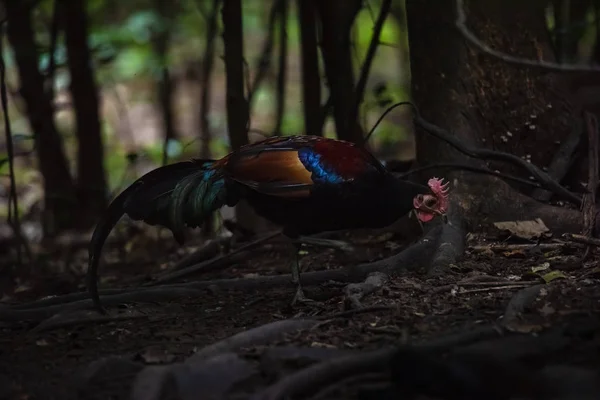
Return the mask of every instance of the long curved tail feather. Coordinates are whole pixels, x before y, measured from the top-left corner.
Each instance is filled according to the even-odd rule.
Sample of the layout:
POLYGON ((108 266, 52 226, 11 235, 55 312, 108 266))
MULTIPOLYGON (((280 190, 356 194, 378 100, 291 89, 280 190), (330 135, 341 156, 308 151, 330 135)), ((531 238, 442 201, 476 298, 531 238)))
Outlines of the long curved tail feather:
POLYGON ((98 311, 105 313, 98 294, 97 275, 100 255, 105 242, 114 227, 125 213, 135 221, 143 221, 151 225, 161 225, 171 230, 176 241, 182 245, 184 241, 184 226, 195 228, 201 225, 210 213, 222 207, 228 200, 223 176, 218 169, 212 169, 213 161, 194 160, 172 164, 156 169, 142 176, 114 199, 97 225, 90 240, 87 279, 87 285, 95 307, 98 311))

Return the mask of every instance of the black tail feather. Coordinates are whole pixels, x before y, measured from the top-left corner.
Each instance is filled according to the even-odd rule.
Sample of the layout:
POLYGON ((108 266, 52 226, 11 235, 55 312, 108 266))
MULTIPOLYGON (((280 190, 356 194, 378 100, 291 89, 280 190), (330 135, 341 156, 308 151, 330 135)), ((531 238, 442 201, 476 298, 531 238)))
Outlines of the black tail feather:
MULTIPOLYGON (((171 196, 180 181, 203 170, 205 166, 213 162, 195 160, 193 161, 181 162, 156 169, 146 174, 137 180, 114 199, 98 223, 93 233, 89 246, 89 256, 87 276, 87 286, 96 309, 101 313, 105 313, 99 297, 97 279, 97 273, 101 251, 107 238, 122 216, 126 214, 134 220, 143 221, 151 225, 161 225, 173 230, 173 224, 170 211, 171 196)), ((173 232, 176 239, 182 245, 183 237, 173 232)))

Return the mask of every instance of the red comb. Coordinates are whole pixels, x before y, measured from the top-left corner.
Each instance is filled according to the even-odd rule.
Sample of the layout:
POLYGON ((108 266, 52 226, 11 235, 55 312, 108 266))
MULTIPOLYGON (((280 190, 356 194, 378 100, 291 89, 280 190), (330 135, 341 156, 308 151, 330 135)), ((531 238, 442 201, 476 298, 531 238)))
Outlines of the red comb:
POLYGON ((443 178, 440 178, 434 177, 430 179, 429 178, 428 185, 433 193, 441 197, 446 198, 448 197, 449 187, 449 182, 444 183, 443 178))
POLYGON ((444 183, 443 178, 432 177, 434 178, 429 179, 428 184, 433 194, 438 197, 439 203, 439 211, 443 213, 447 212, 448 206, 448 202, 449 182, 444 183))

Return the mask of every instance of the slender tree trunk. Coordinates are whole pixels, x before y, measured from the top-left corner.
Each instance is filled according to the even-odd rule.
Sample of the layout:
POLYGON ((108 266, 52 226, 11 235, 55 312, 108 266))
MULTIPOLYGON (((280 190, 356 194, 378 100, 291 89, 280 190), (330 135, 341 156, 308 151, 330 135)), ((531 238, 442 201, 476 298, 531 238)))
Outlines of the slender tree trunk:
POLYGON ((284 0, 279 8, 279 45, 280 47, 278 64, 277 83, 276 118, 275 127, 273 131, 275 135, 280 135, 285 111, 285 103, 286 95, 285 91, 287 72, 288 50, 287 24, 288 18, 288 11, 289 7, 288 0, 284 0))
POLYGON ((213 70, 214 62, 215 45, 216 41, 218 25, 218 13, 221 0, 213 0, 212 5, 211 14, 208 20, 207 32, 206 39, 204 56, 202 60, 201 77, 201 88, 202 92, 200 102, 200 112, 201 158, 208 159, 211 157, 210 145, 211 139, 211 131, 208 116, 210 108, 211 94, 211 78, 213 70))
POLYGON ((224 0, 222 13, 224 28, 223 38, 224 40, 226 79, 226 97, 227 119, 230 142, 233 149, 236 149, 248 143, 247 129, 249 117, 249 112, 248 103, 245 95, 244 80, 244 61, 243 30, 241 0, 224 0))
POLYGON ((95 223, 97 217, 107 206, 107 192, 105 172, 103 164, 104 156, 99 108, 99 101, 98 90, 92 68, 92 60, 87 43, 88 31, 88 24, 84 0, 67 0, 62 6, 65 24, 65 37, 68 60, 68 66, 71 78, 70 89, 72 96, 77 127, 78 148, 77 169, 78 191, 81 209, 84 214, 80 220, 84 228, 95 223))
MULTIPOLYGON (((249 107, 244 88, 244 61, 243 30, 241 0, 223 0, 222 16, 224 28, 223 36, 225 53, 226 85, 226 102, 228 131, 232 149, 236 149, 248 143, 247 129, 249 121, 249 107)), ((236 207, 236 217, 238 224, 247 229, 261 230, 258 224, 259 219, 247 203, 241 201, 236 207)))
MULTIPOLYGON (((210 109, 212 88, 212 84, 211 79, 214 67, 215 49, 215 45, 217 37, 219 7, 222 0, 213 0, 212 3, 211 13, 207 22, 207 29, 204 55, 201 62, 201 79, 200 84, 201 88, 200 111, 200 138, 201 142, 200 155, 201 159, 210 159, 212 156, 210 146, 211 144, 212 134, 208 118, 210 109)), ((215 214, 213 213, 207 217, 202 226, 202 233, 206 236, 212 235, 215 229, 215 214)))
MULTIPOLYGON (((548 165, 562 140, 570 134, 578 113, 567 104, 560 76, 535 69, 508 64, 499 59, 481 53, 466 42, 454 25, 456 16, 454 0, 406 0, 410 44, 413 98, 423 118, 453 132, 465 144, 509 152, 522 157, 530 156, 533 163, 542 166, 548 165)), ((482 40, 493 48, 521 57, 532 59, 551 58, 552 53, 544 21, 544 0, 521 1, 491 0, 486 2, 472 1, 467 2, 468 27, 482 40)), ((581 219, 578 213, 544 205, 518 193, 505 183, 495 178, 465 173, 453 173, 452 184, 456 198, 466 217, 476 224, 491 220, 542 217, 547 225, 562 229, 577 226, 581 219), (565 215, 572 221, 565 226, 565 215)), ((418 128, 417 133, 417 158, 420 164, 430 164, 442 162, 470 162, 469 158, 418 128)), ((489 163, 491 167, 524 176, 520 170, 489 163)))
POLYGON ((4 5, 9 23, 7 31, 9 40, 14 52, 21 85, 20 92, 26 105, 28 119, 36 141, 36 153, 39 167, 44 179, 44 212, 43 223, 45 235, 53 235, 62 230, 74 227, 77 223, 77 219, 73 212, 77 205, 75 187, 70 174, 61 139, 54 122, 51 100, 45 95, 44 86, 44 80, 38 68, 38 58, 31 18, 31 6, 29 2, 23 1, 5 1, 4 5))
POLYGON ((362 141, 363 134, 356 115, 352 115, 356 97, 352 55, 350 41, 351 28, 357 14, 361 7, 361 0, 329 0, 318 2, 318 10, 320 18, 322 36, 321 41, 321 48, 324 61, 328 85, 333 103, 333 110, 337 134, 338 138, 358 143, 362 141))
POLYGON ((155 6, 157 11, 161 18, 161 22, 153 34, 153 40, 154 50, 160 65, 160 72, 157 81, 157 90, 159 106, 162 114, 164 144, 163 146, 162 165, 168 164, 168 143, 177 137, 174 124, 173 101, 173 84, 168 65, 168 54, 171 32, 171 16, 174 5, 162 0, 156 0, 155 6))
POLYGON ((306 134, 321 136, 323 127, 322 123, 321 94, 321 83, 319 67, 318 46, 316 32, 317 27, 316 18, 316 4, 315 0, 298 0, 298 7, 301 43, 302 80, 303 92, 303 105, 305 129, 306 134))

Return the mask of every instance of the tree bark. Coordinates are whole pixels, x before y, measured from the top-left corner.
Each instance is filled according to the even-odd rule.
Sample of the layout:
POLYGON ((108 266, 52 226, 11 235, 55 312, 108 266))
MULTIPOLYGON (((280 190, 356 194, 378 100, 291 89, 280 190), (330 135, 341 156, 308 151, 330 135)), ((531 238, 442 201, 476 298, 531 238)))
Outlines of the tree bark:
POLYGON ((319 65, 318 49, 316 31, 316 4, 315 0, 298 0, 298 14, 300 28, 301 44, 301 49, 303 104, 305 132, 310 135, 322 136, 322 132, 323 126, 322 122, 321 95, 321 83, 319 65))
MULTIPOLYGON (((243 29, 241 0, 223 0, 222 16, 224 28, 223 36, 224 44, 224 54, 226 74, 226 105, 228 132, 232 151, 248 143, 247 128, 249 123, 249 107, 244 88, 244 64, 243 29)), ((236 207, 236 222, 246 229, 260 230, 258 221, 260 220, 247 203, 242 201, 236 207)))
POLYGON ((77 219, 72 211, 77 207, 75 186, 70 174, 61 139, 54 122, 51 100, 45 95, 44 86, 44 80, 38 68, 38 58, 31 18, 31 6, 29 2, 21 1, 5 1, 4 5, 8 21, 7 35, 14 52, 21 86, 20 92, 26 105, 28 119, 36 141, 36 152, 38 165, 44 180, 44 211, 43 220, 44 234, 49 237, 63 230, 76 226, 77 219))
POLYGON ((363 135, 357 116, 353 112, 356 96, 350 40, 351 28, 357 14, 361 8, 361 0, 329 0, 318 2, 317 8, 320 19, 322 37, 321 38, 321 46, 328 86, 333 103, 333 110, 337 135, 341 139, 361 143, 363 135))
POLYGON ((154 50, 160 65, 160 72, 157 81, 157 91, 159 107, 162 114, 163 135, 164 141, 162 159, 162 165, 168 164, 168 146, 169 142, 177 137, 174 124, 173 101, 173 81, 170 75, 168 64, 168 51, 171 33, 171 15, 174 5, 162 0, 156 0, 155 5, 157 13, 161 16, 161 21, 153 35, 153 42, 154 50))
MULTIPOLYGON (((454 25, 456 16, 454 0, 406 0, 411 58, 413 100, 419 108, 423 118, 452 132, 466 144, 509 152, 520 156, 531 155, 532 162, 542 166, 549 163, 561 140, 569 134, 576 114, 566 102, 559 75, 508 64, 491 56, 483 54, 468 45, 454 25)), ((465 217, 475 226, 498 220, 541 217, 552 230, 577 230, 581 225, 581 216, 578 212, 545 205, 519 193, 499 179, 466 173, 450 174, 455 198, 465 217)), ((545 28, 543 9, 545 1, 490 0, 485 2, 468 1, 468 27, 491 47, 513 55, 534 59, 551 57, 551 50, 545 28)), ((419 129, 417 133, 417 159, 420 164, 451 162, 473 162, 465 156, 419 129)), ((492 168, 514 173, 519 170, 488 163, 492 168)))
POLYGON ((76 118, 78 145, 77 166, 77 186, 80 203, 81 216, 80 223, 86 228, 93 225, 98 217, 105 209, 107 205, 107 190, 105 172, 103 163, 104 156, 99 108, 99 101, 98 90, 92 68, 92 60, 87 43, 88 31, 88 22, 84 0, 68 0, 62 4, 65 24, 65 37, 70 77, 70 88, 76 118))

